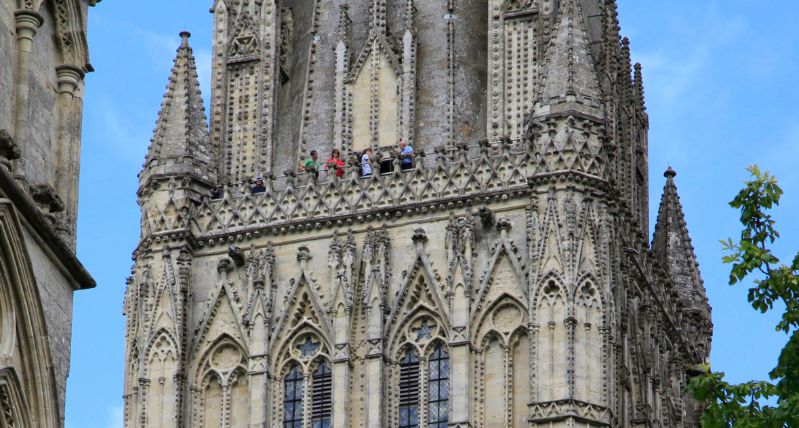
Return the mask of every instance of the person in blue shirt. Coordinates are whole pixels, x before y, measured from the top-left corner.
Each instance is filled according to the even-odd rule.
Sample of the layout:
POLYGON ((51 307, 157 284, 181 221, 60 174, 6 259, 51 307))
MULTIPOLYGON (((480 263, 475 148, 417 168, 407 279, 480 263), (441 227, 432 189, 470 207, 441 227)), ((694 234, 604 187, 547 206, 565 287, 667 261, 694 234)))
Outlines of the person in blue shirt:
POLYGON ((400 139, 400 155, 401 169, 404 170, 413 169, 413 163, 414 153, 413 149, 404 139, 400 139))

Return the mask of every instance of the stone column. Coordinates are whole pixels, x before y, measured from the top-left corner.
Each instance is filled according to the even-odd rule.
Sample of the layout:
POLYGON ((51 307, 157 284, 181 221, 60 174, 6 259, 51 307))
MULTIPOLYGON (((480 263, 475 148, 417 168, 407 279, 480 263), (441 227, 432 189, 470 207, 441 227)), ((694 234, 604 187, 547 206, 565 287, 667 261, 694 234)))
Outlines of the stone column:
POLYGON ((55 149, 54 157, 55 179, 54 188, 65 204, 65 220, 68 230, 67 242, 73 249, 75 245, 75 228, 77 216, 78 200, 78 180, 80 159, 82 100, 77 94, 84 77, 84 72, 80 68, 69 65, 62 65, 56 68, 58 89, 58 138, 55 149))
POLYGON ((33 40, 38 30, 44 23, 42 16, 32 10, 19 10, 15 12, 16 30, 16 59, 14 97, 14 136, 18 144, 22 145, 26 144, 29 110, 30 69, 33 46, 33 40))
POLYGON ((250 371, 249 376, 251 409, 249 426, 255 428, 255 427, 266 428, 268 425, 268 404, 270 401, 268 395, 268 374, 266 369, 268 359, 266 355, 256 355, 249 358, 250 371))
POLYGON ((387 377, 384 369, 382 345, 382 341, 374 341, 379 343, 374 343, 369 345, 374 349, 366 356, 366 384, 365 393, 367 428, 382 428, 383 416, 383 380, 387 377))
POLYGON ((450 388, 451 412, 449 425, 453 427, 471 427, 470 420, 470 409, 472 397, 471 377, 472 375, 472 367, 469 342, 465 343, 451 344, 450 388))
MULTIPOLYGON (((270 395, 268 366, 270 366, 268 338, 268 334, 270 330, 271 320, 267 314, 263 314, 264 318, 262 322, 257 315, 253 317, 255 321, 250 332, 250 337, 249 378, 251 410, 249 426, 253 428, 268 428, 270 395)), ((256 298, 260 298, 264 295, 265 282, 262 278, 254 282, 256 298)))
POLYGON ((349 428, 349 406, 350 402, 349 393, 350 388, 349 381, 350 373, 349 358, 343 358, 333 362, 333 395, 332 424, 333 428, 349 428))

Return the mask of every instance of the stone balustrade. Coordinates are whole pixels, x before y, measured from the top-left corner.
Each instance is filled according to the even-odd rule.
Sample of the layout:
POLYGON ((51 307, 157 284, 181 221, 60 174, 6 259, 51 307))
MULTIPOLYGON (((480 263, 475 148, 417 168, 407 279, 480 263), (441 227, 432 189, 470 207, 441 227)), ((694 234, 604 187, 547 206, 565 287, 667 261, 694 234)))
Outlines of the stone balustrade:
POLYGON ((210 196, 204 199, 193 214, 191 228, 196 235, 225 234, 259 225, 274 226, 299 222, 320 223, 367 213, 371 216, 384 212, 400 212, 419 209, 423 206, 455 203, 478 195, 483 198, 527 191, 527 177, 536 173, 537 165, 531 150, 520 144, 501 143, 493 145, 462 146, 428 155, 421 154, 417 156, 414 169, 402 171, 395 158, 393 172, 382 174, 376 173, 368 177, 360 177, 356 168, 350 167, 344 177, 322 174, 318 180, 311 174, 291 175, 265 179, 266 192, 252 194, 249 183, 224 187, 221 197, 215 199, 210 196))

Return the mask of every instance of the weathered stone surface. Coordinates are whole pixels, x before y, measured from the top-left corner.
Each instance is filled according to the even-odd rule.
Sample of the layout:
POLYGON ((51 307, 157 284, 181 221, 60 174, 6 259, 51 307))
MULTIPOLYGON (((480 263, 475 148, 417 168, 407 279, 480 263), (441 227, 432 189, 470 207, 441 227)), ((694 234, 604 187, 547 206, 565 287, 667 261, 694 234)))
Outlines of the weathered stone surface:
MULTIPOLYGON (((216 36, 210 139, 179 136, 163 142, 191 159, 191 144, 219 151, 216 182, 200 180, 178 164, 166 163, 155 180, 143 173, 139 195, 143 230, 126 292, 127 342, 124 421, 127 427, 278 426, 388 427, 395 426, 506 427, 695 426, 697 404, 683 393, 692 366, 707 360, 712 323, 686 229, 672 220, 682 216, 672 178, 668 178, 661 218, 650 252, 647 216, 647 118, 640 67, 629 63, 629 41, 620 39, 615 2, 590 0, 511 0, 469 1, 356 0, 345 3, 305 0, 257 3, 221 0, 214 5, 216 36), (324 162, 330 149, 340 149, 348 163, 340 177, 323 169, 319 176, 297 172, 300 159, 315 148, 324 162), (403 169, 396 155, 398 138, 411 142, 417 154, 413 169, 403 169), (372 148, 374 175, 361 178, 359 152, 372 148), (704 311, 688 309, 681 291, 689 288, 704 311), (249 28, 260 27, 263 44, 252 44, 249 28), (261 188, 249 182, 257 173, 266 176, 261 188), (403 416, 416 411, 420 423, 403 422, 403 416)), ((184 120, 162 115, 162 127, 184 130, 184 120)), ((179 52, 175 67, 192 62, 179 52)))
POLYGON ((74 254, 82 103, 83 75, 91 69, 86 56, 86 23, 88 2, 84 0, 61 0, 31 1, 1 0, 0 5, 0 97, 2 103, 0 110, 0 413, 3 426, 57 428, 63 426, 67 378, 69 374, 73 291, 95 286, 94 282, 79 262, 74 254))

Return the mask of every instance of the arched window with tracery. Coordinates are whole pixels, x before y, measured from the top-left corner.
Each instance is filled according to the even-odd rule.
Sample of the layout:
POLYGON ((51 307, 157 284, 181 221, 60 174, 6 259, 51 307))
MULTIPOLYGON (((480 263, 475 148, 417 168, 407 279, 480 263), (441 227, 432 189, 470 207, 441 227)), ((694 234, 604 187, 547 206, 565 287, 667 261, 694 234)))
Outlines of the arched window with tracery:
POLYGON ((428 428, 447 428, 449 413, 449 355, 444 345, 439 343, 430 357, 428 364, 428 428))
POLYGON ((304 386, 304 377, 302 371, 295 362, 284 379, 284 397, 283 428, 302 428, 303 424, 303 408, 304 386))
POLYGON ((332 372, 327 362, 323 360, 312 374, 312 428, 330 428, 332 423, 332 372))
POLYGON ((555 279, 550 279, 544 284, 539 297, 537 308, 537 315, 539 328, 537 342, 537 371, 538 401, 554 401, 568 397, 567 340, 567 334, 565 323, 567 316, 567 302, 564 291, 555 279))
POLYGON ((414 349, 409 348, 400 361, 399 392, 399 428, 419 428, 420 381, 420 361, 419 357, 414 349))
POLYGON ((576 323, 574 335, 575 347, 575 371, 576 395, 579 400, 592 403, 602 404, 603 388, 602 371, 596 368, 602 366, 603 352, 603 342, 600 330, 602 326, 602 309, 599 291, 591 280, 585 280, 577 290, 575 300, 575 319, 576 323))

